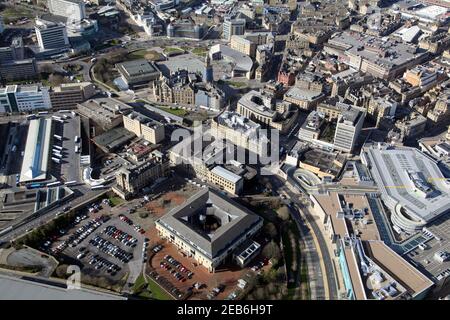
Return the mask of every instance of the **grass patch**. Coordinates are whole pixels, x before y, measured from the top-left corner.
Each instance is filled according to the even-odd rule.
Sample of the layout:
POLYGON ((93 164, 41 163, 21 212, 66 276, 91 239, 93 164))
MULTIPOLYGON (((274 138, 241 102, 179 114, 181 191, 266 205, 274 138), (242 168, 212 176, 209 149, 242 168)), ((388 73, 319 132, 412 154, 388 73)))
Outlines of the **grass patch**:
POLYGON ((184 50, 176 47, 167 47, 165 48, 164 48, 163 52, 166 54, 171 55, 175 54, 180 53, 180 54, 184 52, 184 50))
POLYGON ((196 47, 198 48, 194 48, 191 52, 194 54, 199 56, 204 57, 207 55, 208 51, 208 49, 200 47, 196 47))
POLYGON ((177 116, 179 116, 181 117, 186 115, 187 113, 187 111, 183 109, 178 108, 174 108, 162 107, 158 106, 158 108, 162 110, 177 116))
POLYGON ((29 9, 22 7, 11 7, 7 6, 2 12, 1 10, 1 15, 3 16, 5 24, 9 24, 10 22, 14 22, 22 18, 28 18, 30 19, 34 17, 33 12, 29 9))
POLYGON ((36 273, 42 271, 43 267, 38 265, 22 266, 13 266, 5 264, 0 264, 0 268, 16 271, 31 273, 36 273))
POLYGON ((112 207, 117 206, 123 203, 123 201, 120 197, 116 196, 112 196, 114 197, 110 197, 109 200, 112 207))
POLYGON ((133 286, 133 291, 134 293, 138 293, 138 292, 143 290, 147 284, 147 282, 142 272, 136 280, 133 286))
POLYGON ((229 81, 228 84, 233 87, 236 88, 242 88, 247 86, 247 83, 243 82, 233 81, 229 81))
POLYGON ((173 300, 173 298, 167 293, 155 282, 151 279, 148 279, 148 287, 151 292, 152 292, 152 296, 154 299, 163 300, 173 300))

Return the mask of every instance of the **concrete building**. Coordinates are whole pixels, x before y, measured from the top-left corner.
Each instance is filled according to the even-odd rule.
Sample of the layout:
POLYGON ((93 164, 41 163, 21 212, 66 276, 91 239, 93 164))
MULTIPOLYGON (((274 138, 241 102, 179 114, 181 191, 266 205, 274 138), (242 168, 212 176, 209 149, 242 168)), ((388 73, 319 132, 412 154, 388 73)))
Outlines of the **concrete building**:
POLYGON ((369 169, 381 193, 382 200, 391 213, 391 222, 401 230, 412 234, 421 230, 432 221, 450 210, 450 190, 449 185, 435 161, 430 157, 414 148, 400 147, 393 147, 383 144, 365 146, 361 152, 361 160, 369 169))
POLYGON ((419 50, 416 45, 411 45, 392 40, 384 41, 380 38, 367 35, 356 32, 341 32, 332 36, 324 46, 324 51, 330 54, 337 55, 339 59, 354 69, 371 74, 375 77, 388 80, 396 77, 402 75, 405 70, 414 66, 424 61, 428 55, 424 50, 419 50))
POLYGON ((274 98, 272 95, 265 92, 259 92, 252 90, 241 97, 237 104, 237 112, 241 115, 265 126, 274 128, 282 132, 286 132, 290 128, 297 118, 298 114, 298 110, 294 110, 289 107, 283 108, 283 105, 276 105, 274 98))
POLYGON ((253 76, 253 68, 254 64, 252 60, 249 56, 222 44, 217 44, 210 47, 209 55, 213 61, 220 60, 225 60, 229 62, 233 67, 232 73, 232 77, 245 77, 250 80, 253 76))
POLYGON ((155 222, 158 233, 160 237, 172 243, 182 252, 213 273, 218 266, 232 259, 233 251, 259 231, 263 224, 262 218, 254 214, 230 199, 211 189, 202 189, 181 205, 173 209, 155 222))
POLYGON ((86 18, 85 3, 81 0, 48 0, 47 5, 50 12, 54 15, 62 16, 71 19, 80 21, 86 18))
POLYGON ((337 121, 336 129, 334 139, 334 148, 341 151, 348 152, 348 153, 352 152, 362 128, 364 121, 365 116, 365 112, 357 108, 353 107, 349 107, 348 109, 342 112, 337 121))
POLYGON ((246 39, 244 36, 232 35, 231 38, 230 47, 235 50, 240 52, 251 57, 255 57, 256 55, 256 44, 250 40, 246 39))
POLYGON ((284 101, 291 103, 296 106, 303 110, 310 110, 314 108, 321 100, 325 99, 325 95, 320 91, 312 90, 308 89, 304 89, 294 86, 287 91, 284 95, 284 101))
POLYGON ((132 112, 133 108, 130 106, 120 101, 113 98, 98 98, 94 99, 90 99, 77 105, 77 109, 80 114, 81 115, 89 119, 94 126, 95 130, 95 136, 105 131, 107 131, 120 125, 123 123, 123 115, 126 115, 132 112))
POLYGON ((69 42, 67 34, 66 26, 61 23, 57 23, 46 21, 40 19, 36 19, 35 31, 39 47, 42 50, 57 49, 61 49, 69 47, 69 42))
POLYGON ((219 165, 214 167, 213 169, 209 171, 208 178, 209 182, 219 186, 220 188, 225 190, 225 191, 235 195, 239 195, 243 190, 244 178, 234 173, 219 165))
POLYGON ((49 109, 52 107, 48 88, 37 85, 10 85, 0 89, 0 112, 27 112, 35 110, 42 110, 49 109))
POLYGON ((337 270, 341 273, 343 283, 340 291, 342 299, 353 300, 415 300, 424 299, 433 287, 433 282, 417 268, 412 265, 403 257, 390 248, 382 239, 376 223, 368 223, 369 220, 374 220, 377 209, 366 195, 347 193, 330 192, 329 194, 311 196, 313 210, 323 224, 325 240, 329 242, 336 255, 335 262, 338 266, 337 270))
POLYGON ((95 87, 92 83, 88 82, 84 82, 80 83, 70 83, 62 84, 59 86, 51 88, 50 92, 49 92, 51 104, 53 109, 65 109, 76 108, 77 104, 81 103, 92 97, 95 93, 95 87))
POLYGON ((314 140, 318 140, 321 133, 321 129, 324 122, 324 115, 316 111, 312 111, 307 118, 300 128, 298 134, 298 138, 306 142, 311 142, 314 140))
POLYGON ((16 60, 12 60, 6 61, 0 63, 0 76, 1 80, 7 82, 7 81, 24 80, 29 80, 34 79, 38 76, 38 71, 35 59, 31 57, 31 59, 16 60))
POLYGON ((164 125, 161 123, 155 120, 134 111, 126 115, 123 115, 123 122, 125 129, 132 132, 139 137, 143 137, 147 141, 156 144, 164 140, 165 134, 164 125))
POLYGON ((223 25, 223 39, 230 41, 232 36, 235 35, 243 35, 245 32, 245 27, 246 23, 245 19, 235 19, 230 17, 226 17, 224 20, 223 25))
POLYGON ((30 123, 25 148, 21 171, 20 174, 19 182, 23 183, 42 180, 46 180, 47 176, 49 160, 50 144, 52 136, 52 120, 50 119, 41 118, 39 119, 31 120, 30 123))
POLYGON ((183 20, 179 20, 170 23, 167 27, 167 38, 184 38, 197 40, 201 40, 205 35, 207 30, 205 25, 201 24, 197 24, 189 19, 183 20))
POLYGON ((128 199, 132 196, 141 192, 143 188, 157 181, 157 179, 164 177, 167 174, 169 166, 169 162, 167 158, 158 151, 154 151, 149 158, 134 166, 119 169, 116 174, 116 179, 117 185, 112 188, 114 192, 124 199, 128 199))
POLYGON ((225 139, 237 146, 241 147, 257 154, 262 154, 267 147, 268 141, 267 137, 262 135, 260 132, 261 126, 255 122, 235 112, 225 111, 212 119, 211 126, 211 134, 217 139, 225 139))
POLYGON ((116 65, 116 67, 122 78, 125 83, 131 88, 137 88, 141 87, 146 86, 150 83, 160 78, 161 73, 154 63, 148 61, 144 59, 139 59, 137 60, 129 61, 120 63, 116 65))

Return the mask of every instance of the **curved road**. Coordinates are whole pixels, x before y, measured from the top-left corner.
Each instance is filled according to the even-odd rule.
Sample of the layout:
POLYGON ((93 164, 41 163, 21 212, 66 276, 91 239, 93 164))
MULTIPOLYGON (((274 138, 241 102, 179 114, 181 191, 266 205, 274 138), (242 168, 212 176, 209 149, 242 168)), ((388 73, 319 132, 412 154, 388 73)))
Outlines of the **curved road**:
MULTIPOLYGON (((328 248, 322 233, 312 215, 299 199, 299 193, 308 196, 295 181, 289 173, 287 183, 277 176, 272 176, 272 179, 275 184, 278 192, 281 190, 287 194, 299 209, 299 223, 301 220, 301 213, 303 213, 303 217, 305 217, 311 227, 313 232, 316 237, 322 257, 325 270, 320 270, 322 269, 319 264, 320 259, 316 247, 312 254, 314 258, 315 264, 313 264, 314 268, 317 272, 324 272, 327 280, 327 285, 329 293, 329 300, 338 300, 338 295, 337 282, 333 263, 329 253, 328 248), (290 184, 299 192, 294 193, 290 188, 286 187, 286 183, 290 184)), ((317 286, 320 286, 320 280, 317 279, 317 286)), ((301 222, 301 226, 305 222, 301 222)))

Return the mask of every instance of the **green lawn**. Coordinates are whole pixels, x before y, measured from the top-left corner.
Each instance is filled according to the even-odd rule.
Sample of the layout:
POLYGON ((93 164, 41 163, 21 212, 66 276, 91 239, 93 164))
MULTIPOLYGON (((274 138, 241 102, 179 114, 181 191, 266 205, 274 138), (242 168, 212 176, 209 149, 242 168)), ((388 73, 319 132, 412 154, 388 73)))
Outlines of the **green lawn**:
POLYGON ((116 196, 112 197, 109 198, 109 199, 111 202, 111 206, 115 206, 119 205, 123 203, 123 201, 120 197, 116 196))
POLYGON ((229 81, 228 84, 233 87, 238 88, 242 88, 247 86, 247 83, 243 82, 231 81, 229 81))
POLYGON ((21 18, 33 18, 33 15, 34 16, 32 11, 28 9, 15 7, 6 7, 2 12, 1 10, 1 15, 2 15, 6 24, 21 18))
POLYGON ((200 47, 199 47, 192 49, 192 53, 202 57, 205 57, 207 54, 208 53, 208 49, 200 47))
POLYGON ((176 47, 167 47, 163 49, 164 53, 168 54, 180 52, 181 53, 185 51, 181 49, 176 47))
POLYGON ((163 107, 159 106, 158 108, 162 110, 181 117, 187 114, 187 111, 183 109, 178 108, 174 109, 166 107, 163 107))
POLYGON ((151 292, 154 299, 163 300, 172 300, 174 299, 155 282, 151 279, 148 279, 148 286, 151 292))
POLYGON ((136 280, 133 287, 133 292, 136 292, 142 289, 142 288, 146 283, 146 279, 142 272, 136 280))

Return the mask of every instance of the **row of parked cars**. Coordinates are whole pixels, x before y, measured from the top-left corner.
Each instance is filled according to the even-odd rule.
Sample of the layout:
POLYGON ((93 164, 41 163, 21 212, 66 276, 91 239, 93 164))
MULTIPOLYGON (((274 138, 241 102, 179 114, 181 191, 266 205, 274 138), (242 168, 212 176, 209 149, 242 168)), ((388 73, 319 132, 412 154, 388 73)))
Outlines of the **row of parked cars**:
POLYGON ((189 297, 192 293, 192 289, 190 287, 187 292, 184 293, 174 286, 169 280, 164 277, 160 275, 155 271, 151 271, 153 272, 150 272, 150 276, 164 288, 169 292, 175 297, 179 299, 185 299, 189 297))
POLYGON ((106 272, 112 274, 110 275, 114 275, 118 272, 122 269, 116 264, 111 262, 104 258, 99 256, 100 255, 93 255, 88 262, 90 265, 94 265, 96 270, 99 270, 103 268, 106 268, 106 272))
POLYGON ((186 273, 188 278, 192 278, 193 274, 192 272, 175 259, 169 255, 165 255, 164 260, 165 260, 169 263, 175 268, 184 273, 186 273))
POLYGON ((133 253, 131 253, 127 252, 116 245, 105 239, 104 239, 97 234, 94 238, 89 241, 90 244, 99 249, 103 252, 107 254, 116 258, 124 263, 128 263, 133 257, 133 253))
POLYGON ((133 226, 134 230, 135 230, 140 233, 143 234, 145 233, 145 230, 139 225, 135 225, 131 219, 122 214, 119 215, 120 220, 121 220, 130 225, 131 226, 133 226))
POLYGON ((163 261, 160 262, 160 267, 170 272, 177 280, 181 282, 185 282, 186 280, 186 278, 182 276, 182 274, 181 273, 177 271, 177 269, 171 267, 167 262, 163 261))
POLYGON ((138 240, 127 233, 119 229, 114 226, 111 225, 106 227, 103 231, 103 233, 117 240, 126 245, 131 247, 135 247, 138 240))
POLYGON ((103 223, 101 219, 102 218, 95 218, 90 221, 86 224, 76 230, 68 239, 70 248, 71 247, 75 247, 85 239, 93 232, 103 223))

